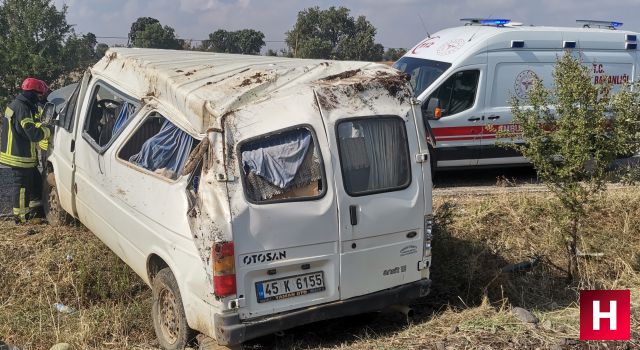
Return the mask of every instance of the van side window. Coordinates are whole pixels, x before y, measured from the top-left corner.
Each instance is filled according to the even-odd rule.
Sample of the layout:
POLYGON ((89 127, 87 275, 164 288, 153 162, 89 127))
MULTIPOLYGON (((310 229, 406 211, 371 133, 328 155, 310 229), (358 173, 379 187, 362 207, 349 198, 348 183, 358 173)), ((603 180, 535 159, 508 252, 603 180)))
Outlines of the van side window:
POLYGON ((59 116, 59 120, 58 125, 66 130, 70 132, 73 130, 74 121, 75 117, 75 111, 79 94, 80 89, 82 84, 78 83, 75 88, 71 96, 63 108, 59 116))
POLYGON ((322 196, 326 187, 320 153, 313 134, 308 128, 299 128, 249 141, 241 145, 240 150, 243 182, 247 198, 253 203, 262 203, 279 201, 312 199, 322 196))
POLYGON ((169 179, 174 180, 181 176, 183 168, 195 144, 194 138, 180 129, 168 120, 158 113, 151 113, 130 137, 118 153, 119 158, 147 171, 151 172, 169 179))
POLYGON ((101 84, 97 84, 93 92, 88 112, 83 131, 83 135, 89 138, 94 147, 101 149, 105 148, 131 117, 139 108, 139 104, 126 96, 125 94, 118 92, 111 88, 101 84))
POLYGON ((455 73, 450 77, 431 94, 423 106, 423 114, 429 118, 433 118, 433 112, 428 108, 437 103, 441 109, 441 117, 444 117, 462 112, 470 108, 474 105, 478 84, 480 74, 480 70, 468 70, 455 73))

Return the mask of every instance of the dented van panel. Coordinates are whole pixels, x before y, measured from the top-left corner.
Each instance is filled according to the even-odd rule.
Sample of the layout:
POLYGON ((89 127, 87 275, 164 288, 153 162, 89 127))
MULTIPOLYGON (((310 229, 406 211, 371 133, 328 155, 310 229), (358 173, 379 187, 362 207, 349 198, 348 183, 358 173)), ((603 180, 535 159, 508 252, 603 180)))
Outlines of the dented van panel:
POLYGON ((76 113, 76 129, 61 135, 60 145, 75 139, 79 143, 73 157, 78 163, 73 177, 85 194, 67 201, 76 201, 77 216, 150 285, 158 269, 168 266, 177 280, 188 326, 229 346, 258 336, 266 329, 285 329, 299 324, 298 316, 309 313, 307 320, 334 318, 344 313, 336 304, 354 300, 353 305, 365 305, 368 297, 377 302, 366 310, 388 303, 405 303, 428 292, 428 267, 430 263, 430 233, 424 230, 431 210, 430 163, 415 160, 428 158, 420 112, 413 104, 413 93, 405 75, 386 65, 363 62, 344 62, 157 50, 112 48, 86 75, 87 92, 76 113), (109 141, 97 143, 83 127, 88 123, 91 132, 109 141), (98 85, 111 88, 109 100, 96 90, 98 85), (246 327, 264 322, 271 324, 255 332, 246 327), (130 115, 121 111, 125 101, 136 109, 130 115), (172 150, 162 149, 165 141, 178 145, 172 150), (100 203, 110 210, 103 214, 100 203))

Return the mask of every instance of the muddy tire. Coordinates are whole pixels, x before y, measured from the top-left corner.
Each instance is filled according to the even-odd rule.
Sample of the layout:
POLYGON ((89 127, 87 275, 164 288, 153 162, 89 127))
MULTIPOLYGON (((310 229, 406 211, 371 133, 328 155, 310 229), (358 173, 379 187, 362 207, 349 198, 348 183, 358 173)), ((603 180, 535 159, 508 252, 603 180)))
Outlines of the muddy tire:
POLYGON ((57 190, 55 186, 55 181, 53 173, 48 173, 44 184, 44 206, 46 219, 49 224, 53 226, 69 225, 74 221, 72 216, 67 213, 61 206, 57 190))
POLYGON ((154 329, 161 348, 167 350, 183 350, 193 339, 193 332, 188 326, 177 281, 169 268, 165 268, 157 273, 152 283, 153 295, 152 316, 154 329))

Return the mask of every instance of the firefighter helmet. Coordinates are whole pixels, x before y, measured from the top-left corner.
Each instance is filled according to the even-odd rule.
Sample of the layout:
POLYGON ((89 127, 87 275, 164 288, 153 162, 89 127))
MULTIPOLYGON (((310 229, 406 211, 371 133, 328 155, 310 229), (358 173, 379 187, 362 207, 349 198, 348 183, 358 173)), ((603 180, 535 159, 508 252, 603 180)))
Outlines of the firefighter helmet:
POLYGON ((29 77, 24 80, 21 86, 22 90, 27 91, 34 91, 42 95, 46 95, 49 91, 49 88, 45 82, 41 80, 29 77))

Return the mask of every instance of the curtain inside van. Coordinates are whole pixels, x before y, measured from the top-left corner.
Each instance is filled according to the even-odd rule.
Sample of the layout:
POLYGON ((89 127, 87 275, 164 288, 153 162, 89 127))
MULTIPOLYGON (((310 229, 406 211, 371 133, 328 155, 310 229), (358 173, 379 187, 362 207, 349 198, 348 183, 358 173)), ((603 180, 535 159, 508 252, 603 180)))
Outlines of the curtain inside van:
POLYGON ((130 157, 129 161, 139 166, 151 171, 160 172, 165 176, 174 179, 178 177, 193 147, 194 139, 188 134, 177 127, 168 120, 165 119, 158 133, 144 142, 140 151, 136 154, 130 157))
POLYGON ((288 187, 292 182, 304 160, 312 140, 310 132, 305 129, 299 129, 294 132, 283 135, 279 137, 274 137, 258 142, 251 143, 251 149, 247 150, 243 150, 242 155, 243 166, 246 174, 253 173, 263 178, 272 184, 282 188, 288 187))
POLYGON ((346 121, 339 124, 338 131, 340 156, 345 186, 348 193, 352 195, 363 194, 374 192, 390 191, 402 188, 410 182, 410 171, 407 136, 404 121, 399 118, 382 118, 378 117, 346 121))
POLYGON ((132 104, 125 101, 122 105, 120 111, 118 115, 112 131, 112 135, 116 135, 117 131, 124 126, 125 123, 131 116, 135 111, 135 106, 132 104))

